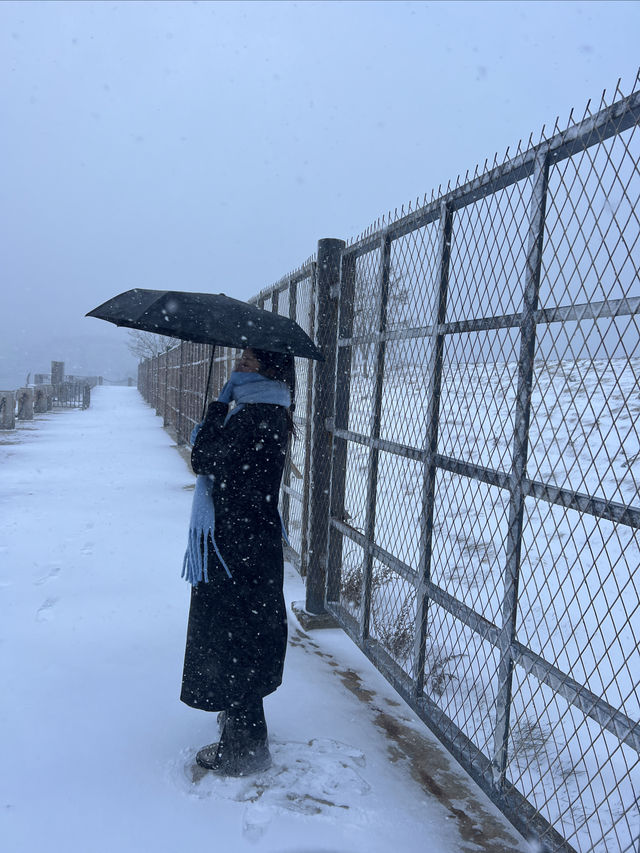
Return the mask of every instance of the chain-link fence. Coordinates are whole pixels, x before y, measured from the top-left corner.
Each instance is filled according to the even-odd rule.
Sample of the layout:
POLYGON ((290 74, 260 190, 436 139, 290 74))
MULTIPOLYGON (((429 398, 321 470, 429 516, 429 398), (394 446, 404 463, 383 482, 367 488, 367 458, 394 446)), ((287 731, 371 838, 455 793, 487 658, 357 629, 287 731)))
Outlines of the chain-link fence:
MULTIPOLYGON (((625 97, 617 90, 615 103, 586 111, 582 120, 543 137, 417 207, 382 222, 348 247, 338 241, 320 241, 317 260, 256 298, 259 305, 294 317, 313 334, 328 359, 324 364, 299 364, 296 416, 300 434, 288 463, 281 504, 307 580, 307 609, 325 606, 524 835, 536 834, 544 849, 570 851, 637 851, 639 842, 640 654, 639 632, 640 414, 639 260, 640 238, 640 92, 625 97)), ((193 345, 184 344, 141 369, 140 387, 166 420, 183 418, 182 438, 201 413, 207 348, 193 356, 189 393, 183 361, 193 345), (184 415, 187 396, 198 404, 184 415)))
MULTIPOLYGON (((164 425, 174 431, 178 443, 188 443, 193 429, 203 416, 206 386, 209 380, 208 400, 216 399, 241 351, 230 347, 216 347, 184 341, 157 356, 140 362, 138 373, 138 387, 145 400, 163 417, 164 425)), ((312 372, 307 360, 297 359, 296 364, 296 386, 294 418, 296 437, 288 452, 280 498, 280 510, 292 548, 298 558, 301 573, 305 575, 308 556, 309 478, 312 392, 312 372)), ((312 258, 297 270, 251 300, 257 306, 294 319, 310 336, 314 337, 316 264, 312 258)))
POLYGON ((138 387, 144 399, 152 405, 163 419, 164 425, 174 431, 178 443, 188 443, 193 427, 202 419, 207 381, 211 366, 211 375, 209 387, 209 399, 215 399, 223 384, 231 351, 224 347, 216 347, 212 366, 211 364, 212 346, 185 341, 153 358, 141 362, 138 369, 138 387))
MULTIPOLYGON (((287 456, 280 499, 280 512, 288 534, 289 541, 299 559, 299 570, 304 577, 307 573, 308 555, 309 500, 310 496, 309 481, 310 450, 312 415, 312 371, 309 360, 297 358, 295 366, 295 407, 293 416, 295 427, 295 440, 291 443, 287 456)), ((296 321, 313 339, 315 322, 315 300, 316 262, 312 257, 297 270, 251 301, 259 307, 287 316, 296 321)))

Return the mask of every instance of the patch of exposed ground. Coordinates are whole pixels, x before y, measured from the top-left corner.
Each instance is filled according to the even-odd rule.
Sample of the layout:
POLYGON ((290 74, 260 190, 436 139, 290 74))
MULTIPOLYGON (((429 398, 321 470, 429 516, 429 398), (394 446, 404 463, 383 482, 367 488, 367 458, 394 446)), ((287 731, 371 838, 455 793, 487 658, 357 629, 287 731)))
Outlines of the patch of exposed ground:
POLYGON ((455 761, 429 733, 422 734, 410 726, 410 717, 398 715, 402 712, 403 703, 387 697, 381 697, 387 706, 394 710, 385 710, 376 703, 377 693, 363 684, 361 676, 354 670, 343 667, 329 654, 317 650, 321 647, 302 631, 295 628, 289 642, 321 657, 341 680, 344 686, 368 708, 373 722, 387 739, 389 760, 394 763, 404 763, 413 778, 427 795, 434 797, 442 804, 456 823, 463 842, 460 853, 510 853, 525 849, 515 830, 511 830, 482 803, 475 783, 456 765, 455 761))

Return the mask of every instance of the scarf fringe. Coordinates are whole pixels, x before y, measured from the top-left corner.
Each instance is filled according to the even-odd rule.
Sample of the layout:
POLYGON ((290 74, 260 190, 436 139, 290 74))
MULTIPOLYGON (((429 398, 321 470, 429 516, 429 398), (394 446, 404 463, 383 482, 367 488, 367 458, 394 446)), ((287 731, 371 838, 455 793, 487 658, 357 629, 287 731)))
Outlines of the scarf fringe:
MULTIPOLYGON (((189 529, 188 542, 183 562, 181 577, 194 586, 201 582, 208 583, 209 579, 207 567, 209 556, 209 537, 201 530, 189 529)), ((221 554, 212 534, 211 536, 214 550, 228 577, 232 579, 232 575, 224 559, 221 554)))
MULTIPOLYGON (((188 535, 188 542, 183 561, 181 577, 194 586, 201 582, 208 583, 209 579, 207 567, 209 554, 209 537, 202 530, 190 529, 188 535)), ((220 552, 214 537, 210 535, 214 550, 228 577, 232 579, 232 574, 220 552)), ((292 547, 283 521, 279 512, 282 538, 288 546, 292 547)))

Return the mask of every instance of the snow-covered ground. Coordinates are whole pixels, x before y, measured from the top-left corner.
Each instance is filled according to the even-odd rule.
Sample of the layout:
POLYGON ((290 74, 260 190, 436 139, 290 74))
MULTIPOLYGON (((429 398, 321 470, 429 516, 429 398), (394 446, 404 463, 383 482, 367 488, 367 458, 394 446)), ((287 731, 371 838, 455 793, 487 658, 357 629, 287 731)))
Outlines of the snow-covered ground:
MULTIPOLYGON (((49 413, 0 437, 0 670, 2 697, 0 701, 0 849, 9 853, 79 851, 83 853, 196 850, 307 853, 505 851, 528 849, 346 636, 338 629, 305 634, 292 617, 284 685, 265 702, 275 765, 266 773, 242 780, 221 780, 194 767, 194 751, 217 736, 214 716, 188 708, 178 701, 189 589, 179 577, 194 479, 155 415, 132 387, 95 389, 90 410, 49 413)), ((289 601, 303 598, 302 583, 289 567, 286 592, 289 601)))

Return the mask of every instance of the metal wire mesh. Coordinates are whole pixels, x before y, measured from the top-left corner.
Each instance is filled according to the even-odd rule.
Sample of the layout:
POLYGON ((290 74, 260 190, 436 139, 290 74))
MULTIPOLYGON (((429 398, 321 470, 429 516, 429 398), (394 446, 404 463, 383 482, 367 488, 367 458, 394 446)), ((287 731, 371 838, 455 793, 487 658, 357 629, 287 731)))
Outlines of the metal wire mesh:
POLYGON ((640 218, 640 95, 622 96, 614 104, 586 112, 582 121, 517 151, 515 156, 405 214, 384 220, 344 250, 343 269, 351 270, 351 285, 343 279, 338 352, 349 366, 349 395, 336 405, 334 443, 343 450, 331 480, 342 496, 329 523, 336 536, 329 557, 329 609, 522 831, 532 829, 549 850, 630 851, 638 844, 640 634, 637 627, 639 606, 640 354, 640 218))

